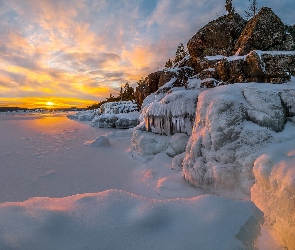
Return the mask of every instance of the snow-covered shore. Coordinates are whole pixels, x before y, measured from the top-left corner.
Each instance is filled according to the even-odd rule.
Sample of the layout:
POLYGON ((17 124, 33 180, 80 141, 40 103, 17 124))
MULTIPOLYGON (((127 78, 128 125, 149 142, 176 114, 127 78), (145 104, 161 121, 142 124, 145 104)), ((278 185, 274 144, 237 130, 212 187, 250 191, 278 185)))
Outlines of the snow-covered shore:
POLYGON ((263 219, 262 214, 251 201, 234 200, 208 194, 204 195, 204 191, 192 187, 185 182, 180 171, 171 170, 172 160, 165 152, 157 154, 153 159, 146 162, 135 159, 129 151, 132 130, 117 130, 93 128, 84 123, 76 122, 60 116, 39 117, 35 116, 29 117, 2 117, 0 121, 1 131, 6 130, 5 134, 0 134, 2 148, 0 152, 3 187, 1 196, 4 203, 0 204, 0 249, 89 249, 151 249, 195 249, 252 249, 258 236, 263 219), (111 146, 86 147, 84 143, 103 134, 109 139, 111 146), (52 198, 35 198, 40 196, 52 198))

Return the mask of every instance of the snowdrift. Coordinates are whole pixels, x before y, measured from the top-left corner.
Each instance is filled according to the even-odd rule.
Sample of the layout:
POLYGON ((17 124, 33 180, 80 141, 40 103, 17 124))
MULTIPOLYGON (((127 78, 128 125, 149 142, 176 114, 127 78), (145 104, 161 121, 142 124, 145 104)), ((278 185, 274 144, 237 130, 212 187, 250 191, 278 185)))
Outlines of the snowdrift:
POLYGON ((25 250, 38 249, 127 249, 210 249, 214 250, 253 249, 256 235, 258 235, 262 221, 262 214, 251 201, 237 201, 215 196, 207 195, 189 199, 153 200, 137 196, 123 191, 111 190, 100 193, 77 195, 65 198, 33 198, 21 203, 6 203, 0 204, 0 216, 1 220, 0 235, 0 249, 21 249, 25 250))

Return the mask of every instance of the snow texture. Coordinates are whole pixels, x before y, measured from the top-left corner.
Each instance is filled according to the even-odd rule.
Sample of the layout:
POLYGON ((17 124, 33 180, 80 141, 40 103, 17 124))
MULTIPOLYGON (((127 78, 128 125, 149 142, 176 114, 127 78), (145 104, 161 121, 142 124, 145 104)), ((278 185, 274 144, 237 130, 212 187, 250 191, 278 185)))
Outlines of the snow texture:
POLYGON ((259 208, 263 211, 266 223, 272 230, 273 236, 289 249, 295 249, 295 140, 290 140, 292 141, 277 144, 269 148, 267 152, 261 156, 255 161, 253 170, 256 182, 251 191, 251 198, 259 208))
POLYGON ((206 195, 190 199, 152 200, 122 191, 114 190, 110 190, 99 193, 93 194, 84 194, 61 198, 33 198, 24 202, 0 204, 0 216, 1 220, 0 237, 0 249, 20 249, 24 250, 39 249, 126 249, 205 249, 218 250, 253 249, 255 240, 260 230, 260 225, 262 221, 262 214, 250 201, 237 201, 215 196, 206 195))
POLYGON ((217 194, 238 198, 249 197, 251 187, 254 183, 254 176, 252 171, 255 160, 260 156, 267 145, 271 143, 289 140, 295 137, 295 128, 294 123, 290 122, 286 114, 292 115, 294 108, 294 84, 284 85, 245 83, 247 84, 236 84, 218 87, 211 90, 205 91, 200 94, 196 114, 196 118, 192 135, 186 149, 186 155, 183 161, 184 175, 187 181, 195 186, 210 190, 217 194))

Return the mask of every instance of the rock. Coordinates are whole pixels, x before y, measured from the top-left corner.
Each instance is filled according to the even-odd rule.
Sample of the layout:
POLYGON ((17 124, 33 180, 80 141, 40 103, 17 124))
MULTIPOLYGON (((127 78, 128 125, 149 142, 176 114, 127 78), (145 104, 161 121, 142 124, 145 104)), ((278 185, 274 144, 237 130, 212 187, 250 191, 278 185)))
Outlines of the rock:
POLYGON ((188 42, 187 47, 191 56, 195 61, 202 57, 216 55, 223 55, 227 56, 231 55, 234 48, 235 44, 243 30, 246 24, 246 22, 239 14, 235 13, 234 14, 226 15, 219 18, 209 23, 196 33, 188 42))
POLYGON ((260 9, 258 14, 249 21, 241 34, 234 47, 233 54, 239 50, 239 55, 244 55, 248 54, 251 50, 265 50, 263 51, 272 50, 282 50, 283 48, 284 41, 286 38, 284 25, 280 18, 276 15, 274 13, 271 8, 264 7, 260 9))
POLYGON ((204 70, 199 73, 199 79, 203 80, 209 78, 217 78, 218 76, 218 75, 215 68, 208 68, 204 70))
POLYGON ((205 78, 207 79, 203 79, 201 82, 200 87, 203 88, 212 88, 223 85, 225 84, 221 81, 219 81, 213 78, 205 78))
POLYGON ((167 69, 163 70, 163 71, 160 77, 159 83, 159 87, 158 92, 166 92, 170 90, 171 88, 175 87, 179 87, 186 86, 188 81, 189 77, 192 77, 195 73, 194 69, 193 69, 189 67, 185 66, 186 67, 167 69))

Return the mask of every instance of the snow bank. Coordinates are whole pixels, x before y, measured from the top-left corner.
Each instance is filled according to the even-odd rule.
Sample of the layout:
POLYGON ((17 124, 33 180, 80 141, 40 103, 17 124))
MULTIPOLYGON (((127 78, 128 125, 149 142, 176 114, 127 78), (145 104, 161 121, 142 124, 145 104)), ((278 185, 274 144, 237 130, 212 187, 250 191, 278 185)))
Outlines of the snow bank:
POLYGON ((272 230, 273 236, 289 249, 295 249, 295 140, 292 141, 278 144, 273 146, 264 154, 255 161, 253 170, 256 181, 255 185, 251 188, 251 198, 259 208, 263 211, 266 223, 272 230))
POLYGON ((183 87, 173 88, 167 93, 154 94, 150 95, 152 96, 147 97, 144 103, 141 116, 145 119, 145 131, 152 132, 157 134, 166 135, 172 135, 176 133, 185 133, 190 135, 192 129, 193 123, 195 116, 195 110, 198 97, 200 90, 187 90, 183 87))
POLYGON ((1 220, 0 235, 0 249, 21 249, 25 250, 38 249, 138 249, 203 249, 220 250, 243 249, 253 249, 255 239, 259 232, 263 214, 249 201, 237 201, 215 196, 207 195, 189 199, 153 200, 116 190, 110 190, 101 193, 76 195, 64 198, 33 198, 21 203, 6 203, 0 204, 0 216, 1 220))
POLYGON ((294 105, 294 84, 284 85, 247 83, 243 84, 236 84, 218 87, 207 91, 203 91, 199 96, 196 114, 196 118, 192 134, 186 150, 186 155, 183 161, 184 175, 188 182, 197 187, 208 189, 217 194, 238 198, 249 197, 251 187, 254 183, 254 176, 252 171, 255 160, 262 154, 267 145, 273 142, 279 142, 289 140, 295 137, 295 127, 288 116, 293 115, 294 105))

